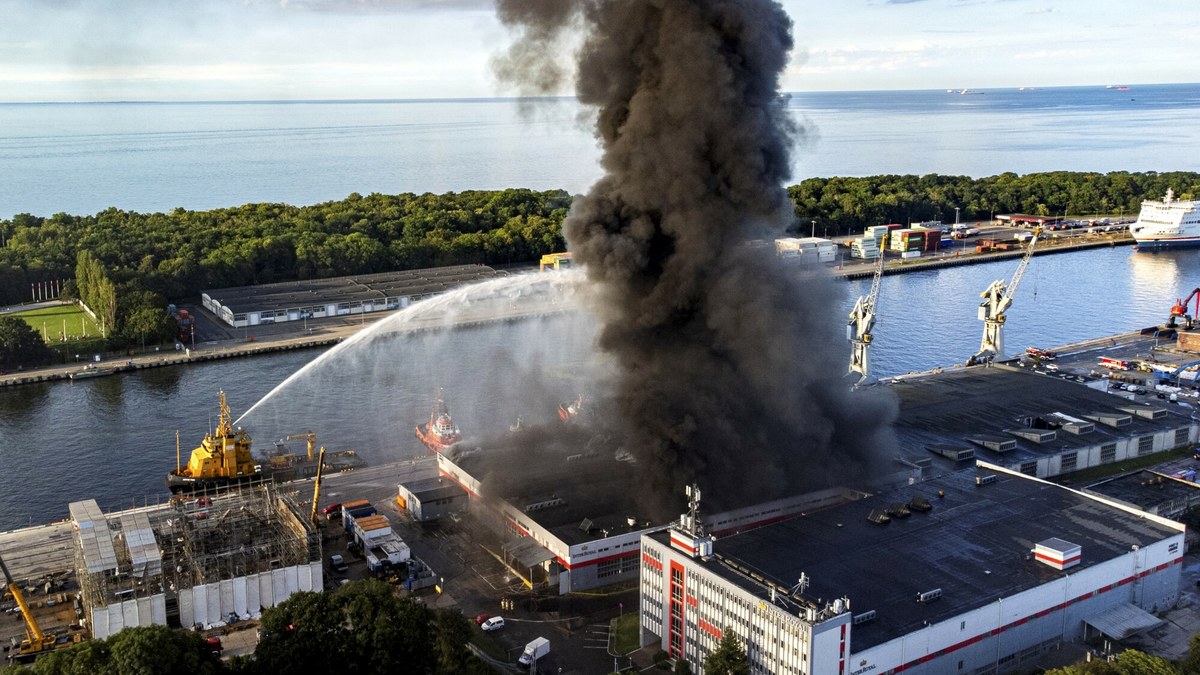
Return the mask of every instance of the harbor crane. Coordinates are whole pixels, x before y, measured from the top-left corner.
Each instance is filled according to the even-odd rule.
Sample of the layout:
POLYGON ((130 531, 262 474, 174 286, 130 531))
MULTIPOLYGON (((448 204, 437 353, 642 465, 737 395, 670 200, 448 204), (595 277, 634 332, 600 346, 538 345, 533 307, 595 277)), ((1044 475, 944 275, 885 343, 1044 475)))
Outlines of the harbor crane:
POLYGON ((14 581, 4 561, 0 557, 0 565, 7 588, 16 603, 25 623, 26 639, 15 645, 15 652, 9 657, 18 662, 30 662, 39 655, 56 649, 80 642, 82 637, 78 632, 58 637, 51 635, 46 635, 39 626, 28 605, 20 588, 14 581))
POLYGON ((318 507, 321 488, 324 460, 326 451, 323 445, 319 451, 319 460, 314 481, 314 491, 312 501, 312 506, 310 516, 310 522, 315 526, 319 526, 318 513, 318 507))
POLYGON ((857 373, 860 377, 855 387, 863 385, 868 379, 868 349, 873 338, 872 331, 876 316, 876 306, 884 264, 884 255, 880 250, 869 293, 865 296, 860 296, 850 314, 847 329, 847 338, 851 343, 852 349, 848 374, 857 373))
POLYGON ((316 449, 316 436, 314 432, 309 431, 304 433, 290 434, 285 436, 280 439, 280 443, 292 440, 297 440, 302 439, 306 441, 306 448, 307 458, 310 462, 314 460, 314 453, 316 449))
POLYGON ((979 295, 984 300, 979 304, 978 317, 984 323, 984 327, 980 350, 966 362, 967 366, 989 363, 998 357, 1003 357, 1003 329, 1006 318, 1006 312, 1010 309, 1018 287, 1031 259, 1033 251, 1042 230, 1038 227, 1034 231, 1027 248, 1011 280, 1007 284, 1002 280, 996 280, 979 295))
POLYGON ((1177 299, 1176 303, 1171 307, 1169 319, 1166 328, 1173 329, 1179 328, 1176 322, 1177 319, 1183 319, 1183 330, 1189 330, 1193 329, 1196 317, 1200 316, 1200 288, 1195 288, 1185 299, 1177 299), (1189 303, 1195 298, 1197 310, 1191 314, 1188 314, 1189 303))

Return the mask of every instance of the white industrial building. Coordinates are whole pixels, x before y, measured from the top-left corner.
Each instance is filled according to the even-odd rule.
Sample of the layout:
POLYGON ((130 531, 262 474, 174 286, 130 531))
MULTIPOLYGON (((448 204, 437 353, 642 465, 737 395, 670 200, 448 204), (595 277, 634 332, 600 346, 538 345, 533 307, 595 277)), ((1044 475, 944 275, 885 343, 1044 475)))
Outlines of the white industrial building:
POLYGON ((894 425, 904 458, 937 471, 960 469, 977 459, 1031 476, 1047 478, 1187 446, 1200 441, 1200 424, 1177 405, 1137 403, 1060 378, 1034 373, 1022 368, 999 365, 987 368, 970 368, 923 376, 897 378, 886 385, 900 399, 900 414, 894 425))
POLYGON ((643 646, 656 644, 703 674, 703 662, 725 631, 733 631, 746 648, 753 673, 837 674, 932 673, 1001 673, 1025 671, 1036 656, 1061 644, 1102 634, 1119 639, 1161 623, 1153 614, 1172 607, 1179 597, 1185 526, 1117 503, 983 463, 975 467, 736 535, 714 538, 693 527, 686 516, 671 529, 642 537, 640 614, 643 646))
MULTIPOLYGON (((636 484, 636 464, 601 453, 531 456, 527 448, 520 457, 521 470, 515 480, 489 479, 502 467, 516 466, 512 453, 479 451, 438 455, 439 472, 469 493, 476 513, 508 538, 503 550, 505 562, 530 585, 554 589, 563 594, 638 578, 642 535, 662 530, 668 524, 636 517, 636 496, 630 486, 636 484)), ((863 493, 843 488, 835 488, 748 506, 726 506, 709 520, 713 531, 722 534, 743 531, 805 512, 863 497, 863 493)))

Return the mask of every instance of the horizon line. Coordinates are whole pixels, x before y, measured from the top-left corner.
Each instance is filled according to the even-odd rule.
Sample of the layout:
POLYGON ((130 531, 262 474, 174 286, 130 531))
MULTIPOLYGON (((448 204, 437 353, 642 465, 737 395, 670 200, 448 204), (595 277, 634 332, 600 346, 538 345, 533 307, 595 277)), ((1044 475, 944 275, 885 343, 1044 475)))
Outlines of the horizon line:
MULTIPOLYGON (((0 105, 16 106, 25 105, 205 105, 224 104, 253 105, 302 104, 360 104, 383 103, 459 103, 508 101, 521 102, 578 100, 575 95, 548 95, 544 96, 487 96, 465 97, 387 98, 246 99, 200 99, 190 100, 144 99, 91 100, 0 101, 0 105)), ((1120 83, 1073 85, 966 87, 961 86, 887 89, 803 90, 780 91, 780 95, 833 94, 917 92, 939 92, 955 90, 981 91, 1071 89, 1176 86, 1200 85, 1200 82, 1163 82, 1159 83, 1120 83)))

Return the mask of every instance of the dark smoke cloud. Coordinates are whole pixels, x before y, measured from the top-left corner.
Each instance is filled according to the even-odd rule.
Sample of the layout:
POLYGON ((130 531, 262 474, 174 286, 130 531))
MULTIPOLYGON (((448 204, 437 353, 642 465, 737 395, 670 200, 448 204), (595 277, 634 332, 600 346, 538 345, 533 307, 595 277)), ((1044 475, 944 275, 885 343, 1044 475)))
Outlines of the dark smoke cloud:
POLYGON ((790 19, 779 4, 770 0, 497 0, 499 17, 519 34, 497 73, 533 91, 549 87, 561 77, 549 65, 564 32, 580 27, 585 32, 576 65, 575 86, 579 101, 594 108, 605 176, 575 203, 563 227, 568 243, 595 288, 600 348, 613 355, 621 368, 612 392, 627 444, 644 468, 645 492, 665 507, 689 480, 739 498, 766 498, 863 476, 873 457, 889 456, 894 405, 880 394, 851 394, 844 379, 846 352, 840 329, 839 294, 826 274, 797 275, 797 269, 779 264, 772 250, 747 246, 749 240, 779 232, 795 218, 783 187, 790 177, 790 151, 800 132, 778 101, 779 78, 792 47, 790 19))

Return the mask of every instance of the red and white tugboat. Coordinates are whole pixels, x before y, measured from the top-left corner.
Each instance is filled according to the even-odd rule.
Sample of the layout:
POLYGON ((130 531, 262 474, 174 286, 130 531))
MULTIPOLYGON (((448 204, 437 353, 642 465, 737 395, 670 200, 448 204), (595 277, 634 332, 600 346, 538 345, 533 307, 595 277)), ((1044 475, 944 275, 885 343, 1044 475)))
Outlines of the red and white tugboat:
POLYGON ((416 436, 431 452, 435 454, 444 452, 452 446, 462 440, 462 435, 459 429, 454 423, 440 391, 439 390, 437 403, 432 411, 429 423, 418 425, 415 429, 416 436))
POLYGON ((558 415, 561 421, 565 423, 571 423, 576 422, 583 409, 583 395, 581 394, 575 401, 567 403, 568 402, 560 403, 558 410, 558 415))

